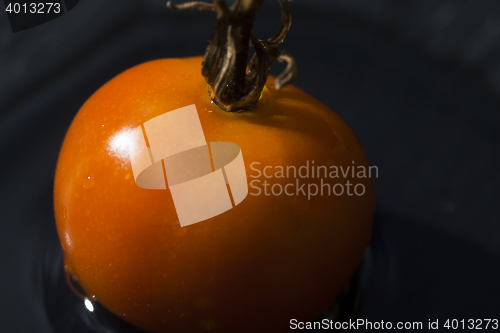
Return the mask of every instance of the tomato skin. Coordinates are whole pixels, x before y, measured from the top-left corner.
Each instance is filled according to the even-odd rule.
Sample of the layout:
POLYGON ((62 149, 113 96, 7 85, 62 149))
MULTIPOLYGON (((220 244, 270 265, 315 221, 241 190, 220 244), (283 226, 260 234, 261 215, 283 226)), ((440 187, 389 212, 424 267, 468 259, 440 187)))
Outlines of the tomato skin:
MULTIPOLYGON (((221 332, 288 332, 290 319, 313 320, 335 299, 357 267, 371 236, 371 224, 375 205, 371 181, 367 178, 347 178, 365 187, 363 196, 298 196, 248 195, 245 200, 231 210, 207 220, 181 228, 169 190, 146 190, 135 184, 126 146, 126 133, 158 115, 192 104, 196 105, 207 141, 233 142, 241 148, 249 183, 257 173, 251 167, 252 162, 260 162, 260 171, 266 166, 302 166, 314 160, 315 165, 368 166, 362 148, 349 127, 330 109, 294 86, 288 86, 278 91, 266 88, 257 106, 249 112, 230 113, 220 110, 208 97, 206 84, 200 73, 201 57, 183 59, 163 59, 142 64, 120 74, 94 93, 78 112, 67 134, 60 153, 56 174, 54 198, 57 227, 64 252, 66 269, 76 277, 88 295, 125 320, 149 332, 192 332, 210 330, 221 332)), ((297 180, 279 178, 267 179, 262 175, 259 179, 284 185, 297 180)), ((346 180, 327 179, 332 184, 346 180)), ((298 179, 317 183, 319 179, 298 179)))

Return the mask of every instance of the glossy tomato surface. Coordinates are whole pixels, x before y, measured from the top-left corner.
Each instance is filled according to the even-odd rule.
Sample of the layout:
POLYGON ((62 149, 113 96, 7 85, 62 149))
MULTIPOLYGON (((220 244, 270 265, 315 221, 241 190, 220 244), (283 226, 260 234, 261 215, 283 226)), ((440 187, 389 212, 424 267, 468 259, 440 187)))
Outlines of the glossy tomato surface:
POLYGON ((100 88, 81 108, 68 131, 60 153, 55 180, 55 212, 59 236, 64 250, 66 270, 75 276, 88 295, 125 320, 144 330, 154 332, 191 332, 211 330, 219 332, 288 332, 290 320, 313 320, 334 300, 355 270, 370 239, 374 200, 370 178, 348 172, 345 177, 321 179, 317 177, 278 178, 275 174, 279 167, 312 165, 331 167, 368 167, 365 155, 355 136, 342 119, 327 107, 292 85, 276 92, 269 83, 256 107, 247 112, 231 113, 220 110, 208 97, 206 83, 200 73, 202 57, 158 60, 142 64, 122 73, 100 88), (256 180, 245 199, 233 209, 204 221, 184 227, 180 227, 170 190, 146 190, 136 185, 128 154, 129 136, 132 129, 161 114, 192 104, 196 106, 207 142, 233 142, 241 148, 249 183, 256 180), (342 183, 363 184, 364 195, 303 195, 294 191, 294 195, 265 194, 263 184, 266 179, 269 184, 303 184, 342 183), (258 196, 256 186, 263 191, 258 196))

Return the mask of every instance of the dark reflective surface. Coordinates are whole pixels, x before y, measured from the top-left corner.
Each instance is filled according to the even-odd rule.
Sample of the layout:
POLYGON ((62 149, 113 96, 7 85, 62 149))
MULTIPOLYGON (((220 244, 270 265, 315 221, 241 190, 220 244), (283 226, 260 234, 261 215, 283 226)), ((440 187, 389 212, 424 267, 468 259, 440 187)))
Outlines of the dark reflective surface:
MULTIPOLYGON (((419 225, 409 220, 400 218, 380 211, 376 214, 373 238, 358 271, 342 294, 316 321, 326 319, 341 322, 346 322, 360 318, 370 322, 390 321, 394 323, 401 321, 422 322, 425 329, 429 319, 433 321, 437 319, 443 324, 448 319, 466 319, 496 318, 500 307, 500 288, 496 285, 500 279, 500 258, 458 238, 419 225)), ((97 302, 92 302, 93 311, 89 311, 84 298, 76 296, 68 285, 62 265, 62 251, 47 251, 41 263, 41 287, 43 291, 44 309, 50 322, 51 331, 55 333, 64 332, 141 332, 108 311, 97 302)), ((78 290, 78 285, 74 283, 74 288, 78 290)), ((338 330, 346 333, 350 330, 338 330)))
POLYGON ((500 289, 497 284, 500 279, 500 256, 485 250, 459 237, 441 232, 418 224, 413 221, 382 212, 377 217, 372 245, 373 255, 372 268, 368 283, 364 287, 364 303, 359 317, 375 321, 420 321, 424 323, 424 331, 428 329, 427 324, 429 319, 434 322, 437 318, 442 325, 448 319, 474 319, 497 318, 500 311, 500 289))
POLYGON ((44 306, 50 325, 52 332, 57 333, 69 332, 82 333, 88 333, 92 332, 101 333, 138 333, 142 332, 110 312, 98 302, 91 302, 74 278, 67 277, 64 271, 62 259, 62 249, 48 258, 43 264, 45 268, 42 271, 41 282, 43 290, 44 300, 44 306), (73 291, 68 283, 72 283, 73 291), (80 298, 73 290, 80 294, 80 298))

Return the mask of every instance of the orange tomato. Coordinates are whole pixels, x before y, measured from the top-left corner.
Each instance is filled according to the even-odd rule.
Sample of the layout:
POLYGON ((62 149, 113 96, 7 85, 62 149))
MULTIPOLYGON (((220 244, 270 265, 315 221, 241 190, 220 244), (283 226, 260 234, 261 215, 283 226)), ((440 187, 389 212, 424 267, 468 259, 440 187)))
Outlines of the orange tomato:
POLYGON ((288 86, 276 92, 269 82, 258 103, 252 110, 240 113, 230 113, 220 110, 209 98, 205 81, 199 73, 202 58, 156 60, 139 65, 120 74, 94 93, 78 112, 66 136, 60 153, 55 180, 55 214, 59 236, 64 250, 66 270, 73 274, 90 297, 135 326, 150 332, 192 332, 210 330, 221 332, 288 332, 291 319, 313 320, 335 299, 356 269, 370 238, 374 201, 371 179, 349 173, 345 177, 278 178, 279 166, 326 166, 330 170, 335 167, 368 167, 363 150, 353 133, 340 117, 324 105, 294 86, 288 86), (159 115, 192 104, 196 106, 207 141, 233 142, 241 148, 249 183, 254 180, 245 199, 231 210, 204 221, 184 227, 180 226, 170 191, 144 189, 136 185, 127 152, 127 136, 130 130, 159 115), (264 181, 285 187, 288 183, 315 184, 362 184, 364 195, 317 195, 309 197, 300 193, 274 195, 269 185, 265 194, 264 181))

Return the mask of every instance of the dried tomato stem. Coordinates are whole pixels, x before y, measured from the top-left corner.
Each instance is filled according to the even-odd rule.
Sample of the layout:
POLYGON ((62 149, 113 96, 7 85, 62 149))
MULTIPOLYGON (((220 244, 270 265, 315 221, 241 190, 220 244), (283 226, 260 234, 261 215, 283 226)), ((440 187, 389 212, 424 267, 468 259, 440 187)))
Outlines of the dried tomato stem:
POLYGON ((278 0, 282 9, 282 27, 276 35, 266 40, 260 40, 251 32, 256 12, 264 0, 237 0, 228 8, 224 0, 213 0, 213 4, 198 1, 188 2, 181 5, 174 5, 169 1, 166 6, 172 9, 195 9, 215 11, 217 15, 216 23, 209 42, 202 66, 202 74, 209 85, 209 94, 213 101, 222 109, 231 112, 236 112, 251 109, 257 102, 264 87, 273 64, 275 60, 287 62, 287 68, 276 80, 275 89, 279 89, 293 80, 297 72, 295 61, 288 53, 277 47, 283 41, 290 27, 292 19, 288 0, 278 0), (250 41, 256 52, 248 64, 248 57, 250 41))

